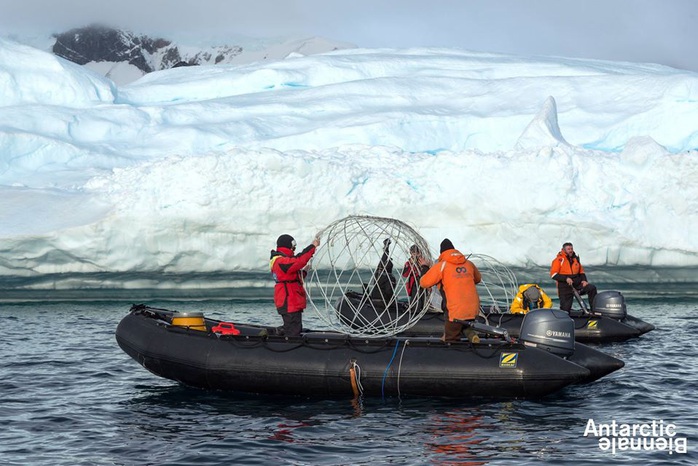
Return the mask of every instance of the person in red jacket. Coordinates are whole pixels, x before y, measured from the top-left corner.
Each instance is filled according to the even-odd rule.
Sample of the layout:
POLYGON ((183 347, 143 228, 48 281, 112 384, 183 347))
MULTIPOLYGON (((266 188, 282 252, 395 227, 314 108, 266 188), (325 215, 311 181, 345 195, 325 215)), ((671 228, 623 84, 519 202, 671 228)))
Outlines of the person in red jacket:
POLYGON ((411 308, 415 305, 417 310, 420 310, 424 308, 426 299, 426 291, 419 286, 419 282, 421 274, 421 270, 420 261, 423 257, 420 248, 414 243, 410 248, 410 257, 404 264, 401 275, 407 279, 406 284, 406 288, 411 308))
POLYGON ((425 288, 437 285, 442 297, 442 308, 445 314, 444 334, 443 341, 460 341, 461 334, 465 332, 468 339, 471 343, 479 343, 479 338, 467 321, 472 322, 477 317, 480 307, 480 299, 475 285, 481 281, 481 275, 477 267, 455 248, 449 239, 444 239, 440 246, 440 255, 436 264, 429 268, 425 259, 420 260, 423 274, 420 280, 420 287, 425 288))
POLYGON ((551 264, 550 274, 552 279, 556 281, 557 289, 560 302, 560 309, 567 311, 571 310, 574 297, 574 288, 578 291, 580 295, 586 294, 588 295, 590 310, 593 305, 593 302, 597 292, 596 286, 588 282, 584 269, 575 253, 572 243, 566 242, 551 264))
POLYGON ((270 264, 270 269, 275 281, 274 296, 275 305, 283 320, 283 331, 285 336, 300 336, 302 329, 302 312, 305 308, 307 303, 303 280, 307 273, 304 269, 314 254, 316 249, 319 245, 319 239, 315 238, 313 242, 295 256, 296 243, 293 237, 287 234, 282 234, 277 240, 277 249, 271 251, 270 264))

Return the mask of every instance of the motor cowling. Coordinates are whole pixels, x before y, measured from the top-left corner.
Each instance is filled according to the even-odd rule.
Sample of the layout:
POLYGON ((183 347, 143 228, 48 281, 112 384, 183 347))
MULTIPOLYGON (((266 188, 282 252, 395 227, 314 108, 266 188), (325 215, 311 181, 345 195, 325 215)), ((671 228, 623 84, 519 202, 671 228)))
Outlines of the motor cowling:
POLYGON ((597 294, 592 305, 592 313, 619 320, 626 318, 627 314, 627 310, 624 297, 619 291, 602 291, 597 294))
POLYGON ((554 309, 539 309, 528 312, 525 316, 521 325, 519 340, 526 346, 531 346, 546 350, 561 357, 566 357, 572 355, 575 347, 574 334, 574 322, 565 311, 554 309))

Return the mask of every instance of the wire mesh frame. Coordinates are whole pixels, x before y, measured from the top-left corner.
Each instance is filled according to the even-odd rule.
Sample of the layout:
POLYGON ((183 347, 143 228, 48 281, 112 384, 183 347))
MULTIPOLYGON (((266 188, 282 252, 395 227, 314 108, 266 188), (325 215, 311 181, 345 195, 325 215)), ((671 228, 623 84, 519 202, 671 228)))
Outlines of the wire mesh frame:
POLYGON ((429 261, 429 245, 412 227, 396 219, 370 216, 349 216, 331 224, 319 233, 322 242, 312 261, 306 287, 310 303, 320 318, 334 330, 357 336, 368 337, 391 336, 406 330, 416 323, 429 308, 430 290, 423 290, 423 299, 409 299, 407 291, 409 276, 403 277, 403 266, 410 259, 410 249, 416 246, 425 258, 429 261), (389 274, 394 278, 394 292, 388 296, 377 283, 390 279, 389 274), (350 312, 349 316, 339 314, 340 305, 350 312), (347 299, 347 293, 352 291, 353 300, 347 299), (389 240, 387 247, 387 261, 385 253, 385 240, 389 240))
POLYGON ((475 264, 480 272, 482 277, 482 281, 478 286, 478 293, 480 297, 480 307, 490 312, 503 313, 508 312, 510 305, 518 291, 518 285, 516 277, 512 270, 507 267, 492 256, 480 254, 473 254, 469 256, 469 260, 475 264))
MULTIPOLYGON (((486 320, 489 313, 507 313, 514 298, 518 291, 518 285, 516 277, 512 270, 491 256, 473 253, 467 256, 468 260, 474 263, 480 272, 481 276, 481 281, 476 288, 480 301, 480 305, 481 311, 480 315, 484 316, 486 320)), ((440 310, 441 300, 439 293, 433 293, 431 306, 440 310)))

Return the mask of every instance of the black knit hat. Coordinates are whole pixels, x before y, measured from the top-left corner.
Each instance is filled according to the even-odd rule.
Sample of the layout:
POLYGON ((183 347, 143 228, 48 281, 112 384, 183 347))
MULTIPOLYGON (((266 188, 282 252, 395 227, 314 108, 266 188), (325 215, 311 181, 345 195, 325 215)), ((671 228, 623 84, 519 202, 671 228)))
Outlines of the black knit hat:
POLYGON ((453 243, 447 238, 446 238, 441 242, 440 247, 440 253, 442 253, 447 250, 451 249, 455 249, 453 243))
POLYGON ((290 249, 294 249, 296 245, 296 243, 293 237, 287 234, 282 234, 277 240, 277 248, 283 247, 286 248, 290 249))

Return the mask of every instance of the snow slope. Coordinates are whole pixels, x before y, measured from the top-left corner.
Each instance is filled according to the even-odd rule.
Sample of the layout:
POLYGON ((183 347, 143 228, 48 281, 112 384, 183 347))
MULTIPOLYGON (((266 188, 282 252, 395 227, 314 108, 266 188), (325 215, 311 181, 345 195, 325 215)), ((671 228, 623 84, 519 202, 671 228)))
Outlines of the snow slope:
POLYGON ((129 85, 121 87, 91 71, 30 47, 0 39, 0 268, 0 274, 26 276, 55 273, 106 272, 213 272, 264 271, 276 237, 288 231, 303 245, 328 223, 352 213, 400 218, 417 228, 435 248, 445 235, 462 251, 489 254, 510 265, 548 265, 564 240, 573 241, 585 264, 698 266, 698 75, 661 66, 557 58, 504 56, 449 49, 370 50, 355 49, 246 64, 186 67, 151 73, 129 85))

